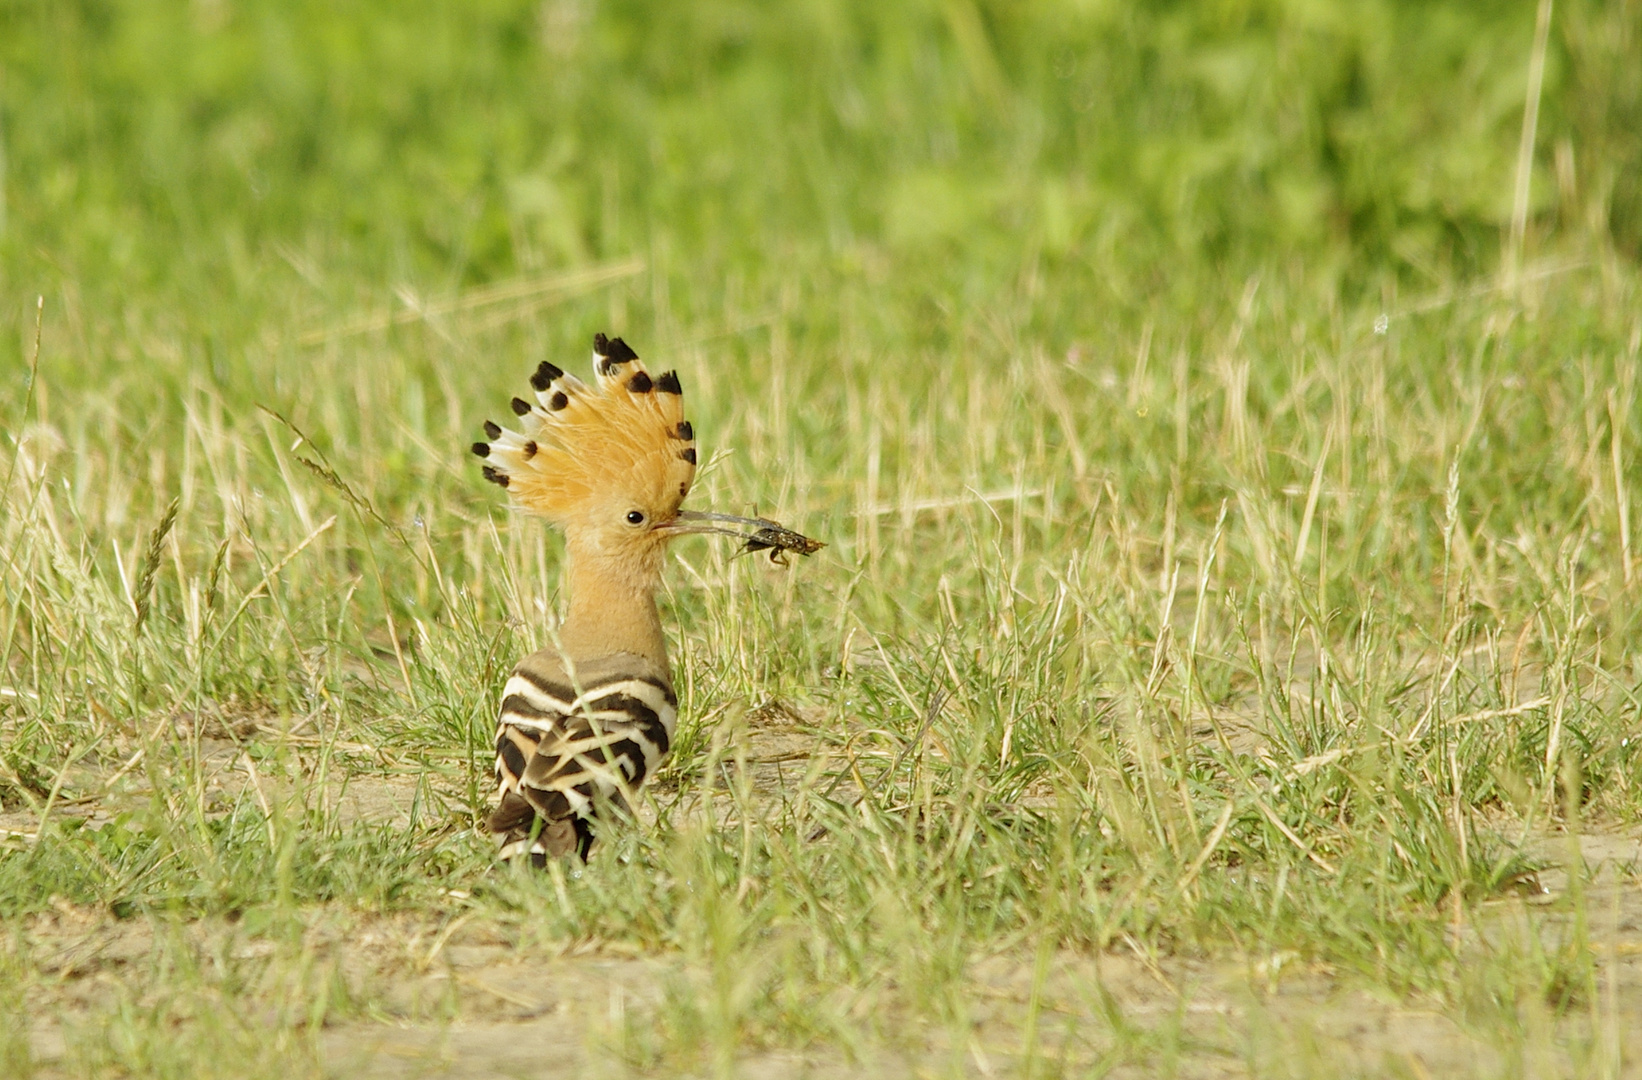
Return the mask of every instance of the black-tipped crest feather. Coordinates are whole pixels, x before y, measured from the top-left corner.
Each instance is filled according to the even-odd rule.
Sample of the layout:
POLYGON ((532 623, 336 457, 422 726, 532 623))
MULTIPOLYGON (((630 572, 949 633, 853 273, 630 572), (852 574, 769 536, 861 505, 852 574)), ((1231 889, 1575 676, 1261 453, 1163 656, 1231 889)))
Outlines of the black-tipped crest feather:
POLYGON ((532 387, 538 392, 545 391, 552 382, 564 374, 563 370, 544 360, 530 379, 532 387))

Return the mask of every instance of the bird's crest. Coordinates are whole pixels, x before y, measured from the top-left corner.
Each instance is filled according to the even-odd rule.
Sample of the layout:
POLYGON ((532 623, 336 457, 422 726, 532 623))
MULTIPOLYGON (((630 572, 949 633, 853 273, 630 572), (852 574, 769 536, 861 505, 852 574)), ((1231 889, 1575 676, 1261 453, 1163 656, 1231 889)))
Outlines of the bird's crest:
POLYGON ((534 401, 516 397, 511 403, 522 430, 514 431, 486 421, 487 442, 474 443, 472 452, 485 459, 484 477, 506 488, 521 507, 562 524, 572 521, 593 501, 615 489, 644 495, 651 505, 677 510, 690 488, 697 467, 692 425, 684 418, 681 383, 673 370, 653 377, 621 338, 594 337, 595 382, 591 385, 544 360, 530 379, 534 401))

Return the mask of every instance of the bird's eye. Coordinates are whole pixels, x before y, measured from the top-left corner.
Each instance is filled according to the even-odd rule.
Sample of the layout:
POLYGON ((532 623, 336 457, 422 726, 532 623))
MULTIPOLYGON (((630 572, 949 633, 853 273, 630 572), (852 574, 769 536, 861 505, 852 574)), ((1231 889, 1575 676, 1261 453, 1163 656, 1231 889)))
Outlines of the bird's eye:
POLYGON ((641 511, 633 510, 626 514, 625 519, 628 524, 635 526, 642 525, 645 520, 645 516, 641 511))

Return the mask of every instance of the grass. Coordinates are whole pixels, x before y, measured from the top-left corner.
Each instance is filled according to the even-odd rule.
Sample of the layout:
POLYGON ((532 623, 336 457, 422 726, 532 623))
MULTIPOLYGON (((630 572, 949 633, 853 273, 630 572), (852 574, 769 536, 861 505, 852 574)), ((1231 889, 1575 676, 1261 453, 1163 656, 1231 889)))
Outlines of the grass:
POLYGON ((1558 4, 1547 40, 1520 255, 1512 248, 1534 5, 1368 3, 1348 17, 1311 5, 600 5, 6 5, 0 13, 0 414, 5 429, 0 690, 0 1063, 10 1076, 322 1076, 368 1061, 384 1073, 737 1075, 810 1066, 817 1075, 1620 1075, 1642 1052, 1634 846, 1642 804, 1635 515, 1642 336, 1642 93, 1634 3, 1558 4), (708 461, 692 505, 766 511, 830 545, 786 570, 697 540, 679 548, 666 599, 683 722, 675 753, 640 816, 587 867, 533 875, 497 868, 482 836, 496 691, 514 659, 543 643, 557 604, 557 541, 481 485, 463 449, 541 359, 580 356, 601 329, 680 369, 708 461), (503 1060, 515 1040, 566 1055, 503 1060))

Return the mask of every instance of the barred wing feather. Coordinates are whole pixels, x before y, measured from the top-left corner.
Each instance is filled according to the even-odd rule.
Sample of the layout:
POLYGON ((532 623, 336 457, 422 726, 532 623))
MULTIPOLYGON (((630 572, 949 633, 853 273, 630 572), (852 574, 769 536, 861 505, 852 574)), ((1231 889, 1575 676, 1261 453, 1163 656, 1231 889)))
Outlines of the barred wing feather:
POLYGON ((525 659, 515 669, 505 687, 496 738, 496 771, 500 804, 489 820, 490 830, 501 835, 503 857, 527 855, 537 863, 575 851, 585 859, 593 838, 589 823, 601 802, 622 807, 669 752, 678 708, 666 671, 641 656, 622 652, 570 668, 555 650, 544 650, 525 659))

